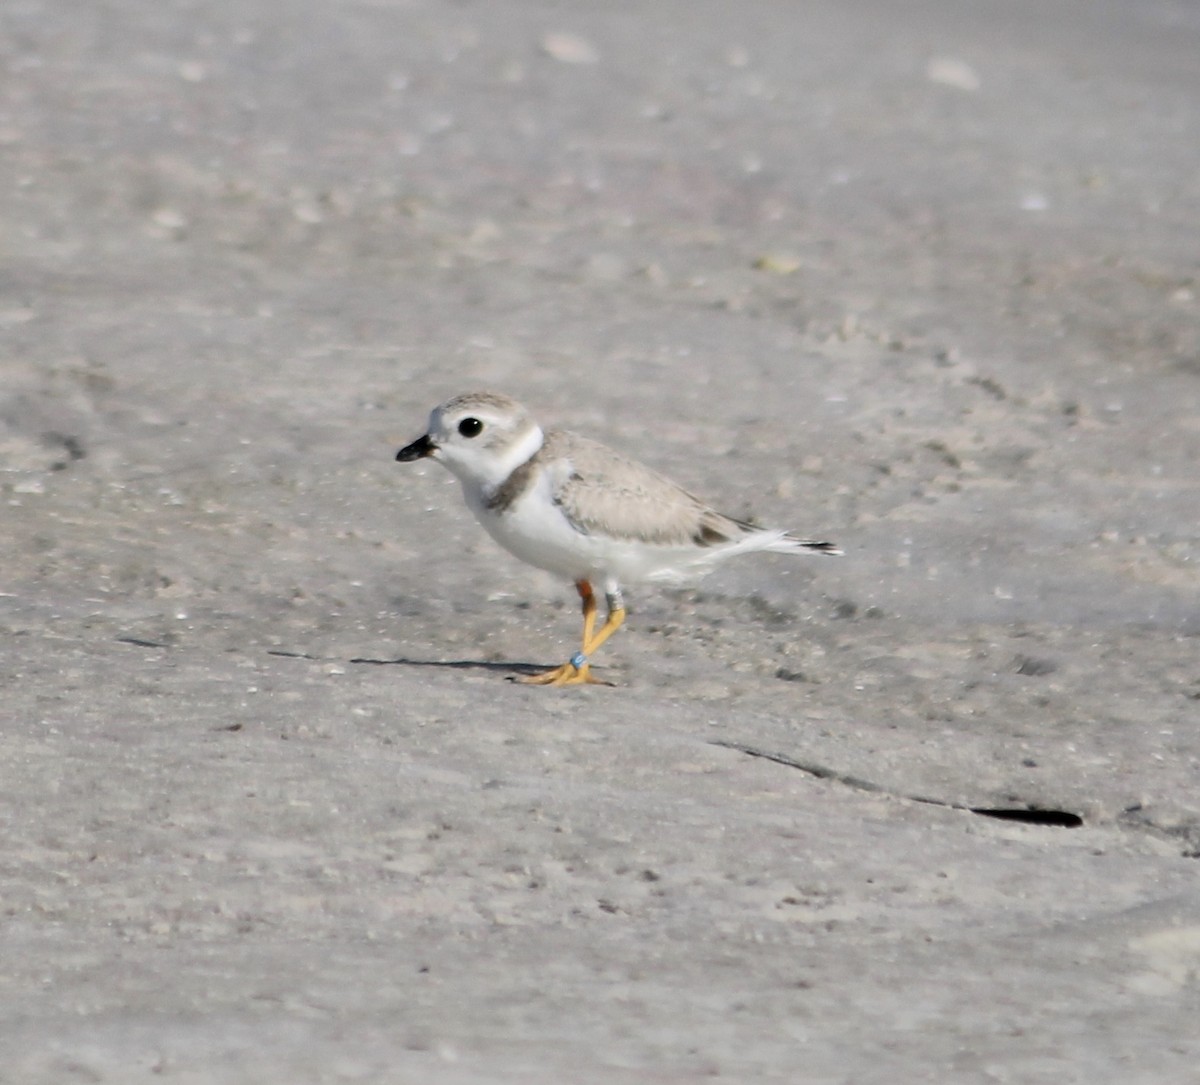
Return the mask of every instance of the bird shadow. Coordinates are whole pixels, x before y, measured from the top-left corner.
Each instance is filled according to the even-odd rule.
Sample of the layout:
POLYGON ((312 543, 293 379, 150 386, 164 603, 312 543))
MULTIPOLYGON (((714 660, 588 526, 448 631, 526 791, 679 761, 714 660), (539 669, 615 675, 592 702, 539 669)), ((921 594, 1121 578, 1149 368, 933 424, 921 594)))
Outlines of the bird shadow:
MULTIPOLYGON (((477 670, 506 674, 513 678, 541 673, 548 669, 546 665, 541 665, 530 662, 469 660, 429 660, 406 657, 384 658, 356 657, 348 660, 349 664, 379 666, 396 666, 458 670, 477 670)), ((278 657, 325 661, 321 658, 307 653, 277 650, 267 652, 278 657)))
POLYGON ((379 659, 359 657, 348 660, 352 664, 361 664, 381 666, 399 666, 437 668, 456 670, 480 670, 495 673, 506 673, 512 678, 540 673, 548 669, 546 666, 528 662, 469 660, 425 660, 402 657, 390 659, 379 659))

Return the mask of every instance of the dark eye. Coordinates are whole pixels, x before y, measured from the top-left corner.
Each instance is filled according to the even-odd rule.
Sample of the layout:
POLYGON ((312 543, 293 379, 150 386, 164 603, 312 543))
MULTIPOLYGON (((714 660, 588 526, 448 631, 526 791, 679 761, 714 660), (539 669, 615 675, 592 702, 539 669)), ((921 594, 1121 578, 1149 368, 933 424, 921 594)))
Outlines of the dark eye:
POLYGON ((462 420, 459 424, 458 431, 463 437, 472 438, 478 435, 483 430, 483 423, 478 419, 473 417, 469 417, 462 420))

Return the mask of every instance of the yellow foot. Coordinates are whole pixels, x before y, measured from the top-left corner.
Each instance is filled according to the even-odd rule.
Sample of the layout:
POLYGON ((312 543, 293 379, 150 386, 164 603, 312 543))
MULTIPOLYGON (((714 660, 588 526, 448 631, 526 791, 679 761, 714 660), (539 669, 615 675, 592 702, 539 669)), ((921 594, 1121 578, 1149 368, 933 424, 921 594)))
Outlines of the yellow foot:
POLYGON ((613 685, 592 675, 590 665, 586 663, 577 668, 573 663, 569 662, 554 669, 541 673, 519 677, 517 681, 524 684, 555 686, 566 686, 584 684, 596 684, 609 686, 613 685))

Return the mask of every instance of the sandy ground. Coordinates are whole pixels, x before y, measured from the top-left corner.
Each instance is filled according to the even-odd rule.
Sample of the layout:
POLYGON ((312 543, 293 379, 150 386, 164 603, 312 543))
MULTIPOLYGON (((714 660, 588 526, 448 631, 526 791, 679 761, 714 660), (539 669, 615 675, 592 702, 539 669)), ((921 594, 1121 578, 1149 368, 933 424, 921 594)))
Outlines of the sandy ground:
POLYGON ((1200 1066, 1200 535, 1200 6, 1183 0, 537 3, 6 0, 0 12, 0 548, 0 816, 0 1082, 483 1082, 1182 1083, 1200 1066), (509 682, 524 666, 562 661, 578 634, 571 588, 496 551, 439 467, 392 462, 440 398, 477 387, 509 391, 557 423, 623 447, 729 510, 842 542, 844 559, 748 558, 689 590, 632 590, 630 621, 599 660, 616 687, 550 692, 509 682), (971 811, 1039 812, 1014 822, 971 811))

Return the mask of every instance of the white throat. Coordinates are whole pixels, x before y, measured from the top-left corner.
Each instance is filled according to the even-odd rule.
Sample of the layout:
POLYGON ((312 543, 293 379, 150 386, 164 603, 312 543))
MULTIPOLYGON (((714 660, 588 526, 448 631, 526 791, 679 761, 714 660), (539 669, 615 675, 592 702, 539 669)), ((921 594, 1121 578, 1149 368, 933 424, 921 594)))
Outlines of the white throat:
POLYGON ((530 423, 511 443, 496 449, 489 449, 487 455, 474 459, 468 468, 447 464, 459 477, 467 494, 475 492, 482 498, 489 497, 507 481, 513 472, 537 453, 544 443, 544 433, 536 423, 530 423))
POLYGON ((494 473, 489 472, 490 476, 486 484, 490 487, 500 486, 507 481, 512 472, 524 464, 540 450, 544 443, 544 432, 538 424, 532 422, 531 426, 497 456, 494 462, 494 473))

